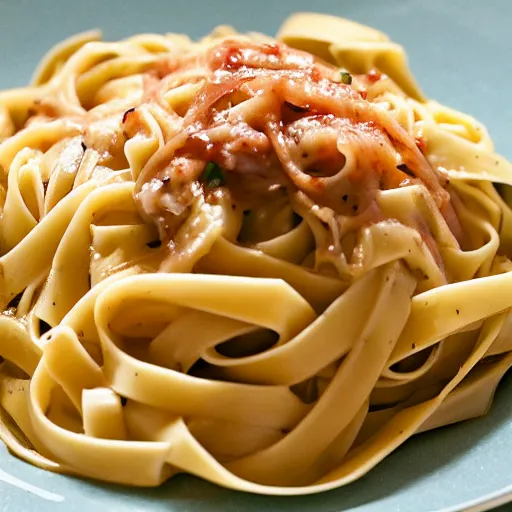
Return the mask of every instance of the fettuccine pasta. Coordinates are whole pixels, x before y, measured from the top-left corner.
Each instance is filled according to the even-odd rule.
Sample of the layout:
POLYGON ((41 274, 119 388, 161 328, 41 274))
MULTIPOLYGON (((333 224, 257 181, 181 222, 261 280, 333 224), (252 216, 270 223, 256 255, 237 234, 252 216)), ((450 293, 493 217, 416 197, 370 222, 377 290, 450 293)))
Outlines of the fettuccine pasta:
POLYGON ((496 386, 512 363, 512 213, 508 205, 512 166, 495 151, 485 128, 473 118, 426 99, 411 74, 402 48, 374 29, 326 15, 296 14, 286 21, 275 39, 257 33, 241 34, 222 26, 197 43, 184 36, 143 34, 115 43, 101 42, 98 32, 84 33, 60 44, 45 57, 28 87, 0 92, 0 413, 0 437, 15 455, 48 470, 137 486, 157 486, 178 472, 187 472, 229 488, 263 494, 305 494, 328 490, 354 481, 416 433, 483 415, 491 404, 496 386))

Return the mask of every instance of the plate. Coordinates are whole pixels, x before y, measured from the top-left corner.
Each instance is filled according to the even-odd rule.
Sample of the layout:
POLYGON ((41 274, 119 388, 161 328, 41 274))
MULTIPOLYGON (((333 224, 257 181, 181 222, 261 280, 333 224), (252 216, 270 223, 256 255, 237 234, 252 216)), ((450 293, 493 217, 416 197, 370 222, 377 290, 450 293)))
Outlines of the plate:
MULTIPOLYGON (((284 1, 267 0, 230 2, 149 0, 53 0, 49 2, 0 2, 0 89, 26 84, 38 60, 54 43, 74 33, 96 27, 103 29, 106 39, 114 40, 140 32, 184 32, 197 38, 219 24, 231 24, 241 31, 256 30, 273 34, 284 19, 293 11, 317 11, 343 16, 380 29, 406 47, 411 67, 427 95, 457 109, 472 114, 488 126, 498 151, 511 160, 510 130, 512 126, 512 110, 507 102, 512 68, 506 60, 512 47, 509 27, 512 5, 508 0, 495 0, 491 3, 457 0, 390 0, 383 2, 376 0, 318 0, 313 4, 304 0, 284 1)), ((512 375, 500 384, 493 408, 486 417, 416 436, 360 480, 346 487, 320 495, 282 498, 249 495, 225 490, 189 476, 178 476, 159 489, 139 489, 99 484, 44 472, 19 461, 0 447, 0 508, 3 512, 36 510, 85 512, 91 510, 170 512, 293 511, 339 512, 344 511, 373 512, 413 512, 471 510, 486 510, 512 499, 512 481, 509 455, 512 444, 512 375)))

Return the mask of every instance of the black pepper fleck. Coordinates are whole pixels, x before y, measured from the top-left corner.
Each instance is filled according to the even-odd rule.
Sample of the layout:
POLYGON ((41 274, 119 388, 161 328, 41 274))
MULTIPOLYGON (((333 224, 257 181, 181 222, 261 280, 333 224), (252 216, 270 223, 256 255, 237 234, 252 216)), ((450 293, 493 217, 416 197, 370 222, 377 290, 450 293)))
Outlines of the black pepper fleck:
POLYGON ((348 195, 346 194, 342 196, 342 199, 345 203, 348 199, 348 195))
POLYGON ((87 146, 82 140, 81 144, 82 150, 85 152, 87 150, 87 146))
POLYGON ((456 314, 459 315, 460 313, 459 309, 456 309, 456 314))

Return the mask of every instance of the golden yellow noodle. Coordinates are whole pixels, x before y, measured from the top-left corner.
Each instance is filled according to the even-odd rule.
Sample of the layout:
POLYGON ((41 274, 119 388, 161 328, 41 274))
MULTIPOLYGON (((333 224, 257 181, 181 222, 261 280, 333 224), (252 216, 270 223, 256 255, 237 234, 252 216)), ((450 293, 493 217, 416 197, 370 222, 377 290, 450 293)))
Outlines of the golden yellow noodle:
POLYGON ((357 479, 415 433, 486 414, 499 381, 512 363, 512 262, 512 213, 506 201, 512 180, 512 165, 495 153, 486 129, 474 119, 425 98, 408 69, 404 50, 378 31, 341 19, 317 14, 296 14, 286 21, 275 40, 258 33, 241 35, 224 26, 196 43, 181 35, 140 35, 115 43, 102 43, 97 32, 84 33, 57 46, 41 63, 29 87, 0 92, 0 308, 0 437, 14 454, 45 469, 138 486, 157 486, 177 472, 188 472, 229 488, 265 494, 304 494, 329 490, 357 479))

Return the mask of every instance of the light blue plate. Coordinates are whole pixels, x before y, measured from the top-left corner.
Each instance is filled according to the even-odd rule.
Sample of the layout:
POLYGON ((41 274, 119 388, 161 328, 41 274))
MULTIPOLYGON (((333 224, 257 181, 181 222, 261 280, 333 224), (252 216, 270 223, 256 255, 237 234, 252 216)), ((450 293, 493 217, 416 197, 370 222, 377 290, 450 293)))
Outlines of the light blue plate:
MULTIPOLYGON (((379 28, 405 47, 409 54, 412 69, 428 95, 446 104, 474 115, 487 125, 499 151, 512 160, 512 112, 510 100, 512 34, 509 27, 512 16, 512 2, 505 0, 486 2, 455 0, 374 0, 293 0, 233 0, 229 1, 199 0, 0 0, 0 89, 26 84, 38 60, 54 43, 76 32, 98 27, 104 30, 106 38, 111 40, 142 32, 185 32, 197 38, 219 24, 231 24, 240 30, 257 30, 273 34, 289 13, 302 10, 333 13, 379 28)), ((487 417, 418 436, 390 456, 368 475, 350 486, 320 495, 292 498, 274 498, 231 492, 190 477, 177 477, 159 489, 132 489, 86 482, 41 471, 10 456, 5 449, 0 448, 0 511, 5 512, 46 511, 86 512, 98 510, 118 511, 215 512, 305 511, 412 512, 464 510, 485 510, 478 504, 499 505, 512 490, 512 376, 500 386, 493 409, 487 417), (3 481, 7 473, 49 493, 44 498, 3 481)))

